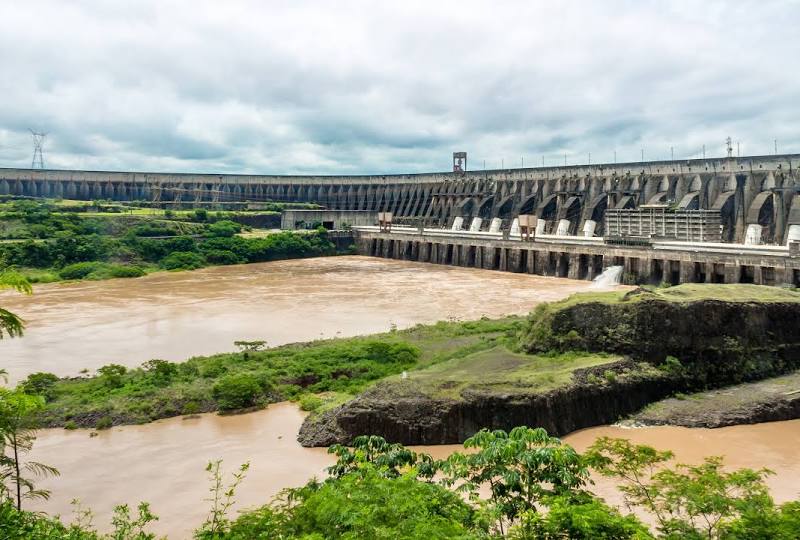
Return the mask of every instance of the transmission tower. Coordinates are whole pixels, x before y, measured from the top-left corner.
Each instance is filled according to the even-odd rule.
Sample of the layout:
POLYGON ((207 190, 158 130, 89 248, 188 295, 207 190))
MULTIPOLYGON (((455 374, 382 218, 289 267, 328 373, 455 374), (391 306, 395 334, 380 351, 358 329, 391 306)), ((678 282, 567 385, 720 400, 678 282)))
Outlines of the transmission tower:
POLYGON ((42 150, 45 138, 47 134, 33 131, 32 129, 28 129, 32 133, 34 149, 31 168, 37 168, 44 169, 43 153, 42 150))

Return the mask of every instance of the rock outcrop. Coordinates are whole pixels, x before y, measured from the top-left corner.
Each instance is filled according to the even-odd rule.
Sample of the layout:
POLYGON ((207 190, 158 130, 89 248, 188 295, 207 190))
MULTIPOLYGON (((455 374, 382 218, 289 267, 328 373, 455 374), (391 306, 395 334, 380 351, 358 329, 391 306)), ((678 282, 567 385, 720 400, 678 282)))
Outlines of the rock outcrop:
MULTIPOLYGON (((642 297, 615 303, 593 302, 549 305, 537 310, 519 342, 527 352, 578 350, 623 354, 627 360, 575 371, 571 384, 540 393, 524 388, 496 391, 483 387, 466 387, 457 399, 438 398, 415 389, 413 379, 380 383, 353 400, 327 412, 307 418, 297 439, 305 446, 324 446, 336 443, 349 443, 356 435, 375 434, 403 444, 444 444, 461 442, 481 428, 508 429, 519 425, 540 426, 557 435, 601 424, 612 423, 674 393, 692 391, 763 379, 800 369, 800 302, 670 301, 650 297, 643 290, 642 297)), ((789 404, 785 414, 793 418, 800 413, 800 408, 789 404)), ((764 407, 753 407, 749 418, 759 419, 764 407)))

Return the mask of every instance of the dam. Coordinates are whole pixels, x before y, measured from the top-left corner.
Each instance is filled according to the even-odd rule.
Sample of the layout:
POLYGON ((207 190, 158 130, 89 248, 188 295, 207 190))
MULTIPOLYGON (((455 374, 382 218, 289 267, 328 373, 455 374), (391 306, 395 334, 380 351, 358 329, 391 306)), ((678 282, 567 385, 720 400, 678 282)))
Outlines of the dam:
POLYGON ((480 230, 489 230, 492 219, 500 219, 509 228, 515 216, 532 214, 548 223, 548 232, 563 222, 565 234, 583 235, 587 222, 594 223, 593 235, 603 236, 606 210, 636 209, 649 204, 668 204, 681 211, 708 210, 719 214, 722 227, 721 239, 726 242, 744 242, 749 224, 758 225, 762 244, 787 244, 793 225, 800 226, 800 154, 779 155, 699 159, 434 173, 345 176, 293 176, 87 171, 0 168, 0 194, 91 200, 150 201, 165 205, 260 201, 309 202, 336 210, 362 210, 391 212, 396 220, 449 228, 457 217, 473 224, 473 218, 481 218, 480 230))
POLYGON ((314 203, 333 211, 385 212, 391 214, 393 229, 354 226, 355 244, 360 254, 427 262, 584 279, 591 279, 610 265, 624 265, 624 283, 750 283, 800 286, 800 154, 777 155, 434 173, 345 176, 293 176, 84 171, 74 170, 0 169, 0 195, 141 201, 166 207, 268 201, 314 203), (533 241, 520 230, 520 215, 532 220, 533 241))

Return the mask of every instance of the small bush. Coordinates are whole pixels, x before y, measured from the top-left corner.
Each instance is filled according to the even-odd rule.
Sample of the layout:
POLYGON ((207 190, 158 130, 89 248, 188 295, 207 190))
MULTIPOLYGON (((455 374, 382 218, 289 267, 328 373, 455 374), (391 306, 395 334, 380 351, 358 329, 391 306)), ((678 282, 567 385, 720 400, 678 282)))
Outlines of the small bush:
POLYGON ((680 360, 673 356, 667 356, 663 363, 658 366, 659 369, 667 373, 677 375, 683 373, 684 367, 680 360))
POLYGON ((56 375, 48 372, 38 372, 30 375, 19 384, 25 393, 40 395, 44 397, 48 401, 52 399, 53 395, 53 387, 59 379, 56 375))
POLYGON ((78 427, 75 421, 71 420, 68 421, 64 423, 64 429, 69 430, 74 430, 78 428, 78 427))
POLYGON ((160 264, 162 267, 168 270, 189 270, 201 268, 206 265, 206 260, 202 255, 192 252, 179 252, 174 252, 161 259, 160 264))
POLYGON ((201 371, 201 375, 205 378, 217 378, 227 373, 228 369, 226 365, 222 361, 218 359, 214 359, 206 363, 202 367, 201 371))
POLYGON ((133 266, 109 263, 95 262, 82 262, 65 266, 59 273, 59 278, 67 280, 87 279, 94 280, 99 280, 113 278, 125 278, 140 277, 146 274, 144 270, 137 266, 133 266))
POLYGON ((146 362, 142 365, 143 369, 150 375, 156 383, 164 385, 169 384, 178 372, 178 368, 176 364, 168 362, 164 360, 154 359, 146 362))
POLYGON ((97 420, 96 425, 95 423, 95 428, 99 430, 110 429, 113 425, 113 420, 108 416, 104 416, 97 420))
POLYGON ((195 401, 189 401, 183 406, 182 413, 184 415, 192 415, 197 414, 200 410, 200 405, 195 401))
POLYGON ((610 383, 614 383, 617 379, 617 375, 614 371, 610 370, 605 370, 603 374, 603 378, 610 383))
POLYGON ((299 401, 300 410, 312 412, 315 411, 321 407, 323 403, 323 400, 317 396, 312 394, 306 394, 301 397, 299 401))
POLYGON ((210 250, 205 253, 205 257, 208 262, 212 264, 223 265, 230 265, 242 263, 246 261, 233 252, 229 250, 213 249, 215 250, 210 250))
POLYGON ((100 377, 101 382, 112 388, 117 388, 123 386, 123 377, 127 371, 127 367, 117 364, 108 364, 98 369, 97 372, 100 377))
POLYGON ((59 276, 65 280, 72 280, 83 279, 100 267, 102 263, 98 262, 81 262, 72 264, 66 266, 59 271, 59 276))
POLYGON ((131 278, 144 276, 146 273, 141 267, 115 264, 107 265, 107 277, 114 278, 131 278))
POLYGON ((241 373, 227 376, 219 380, 214 386, 212 390, 212 396, 217 400, 220 411, 227 411, 241 409, 256 405, 263 394, 261 387, 257 379, 252 375, 245 373, 241 373))
POLYGON ((241 232, 242 226, 239 224, 229 220, 222 220, 209 225, 207 231, 207 236, 214 237, 232 237, 237 233, 241 232))

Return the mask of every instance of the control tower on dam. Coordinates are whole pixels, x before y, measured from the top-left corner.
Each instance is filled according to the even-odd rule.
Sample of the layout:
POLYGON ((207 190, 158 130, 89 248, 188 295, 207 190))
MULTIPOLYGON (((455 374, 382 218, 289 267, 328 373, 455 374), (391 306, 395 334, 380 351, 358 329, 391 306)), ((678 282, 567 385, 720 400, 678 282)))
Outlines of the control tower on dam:
POLYGON ((673 212, 705 211, 706 216, 719 216, 716 241, 784 245, 800 234, 800 154, 548 167, 411 174, 328 176, 296 176, 87 171, 0 168, 0 194, 79 199, 143 200, 163 204, 199 204, 254 201, 308 202, 339 210, 364 210, 391 212, 396 223, 411 223, 450 228, 456 223, 473 231, 487 231, 491 228, 510 229, 518 215, 535 216, 542 225, 541 233, 580 236, 604 236, 609 223, 619 229, 635 225, 636 215, 625 211, 646 211, 659 205, 673 212), (612 213, 618 221, 608 221, 612 213))

